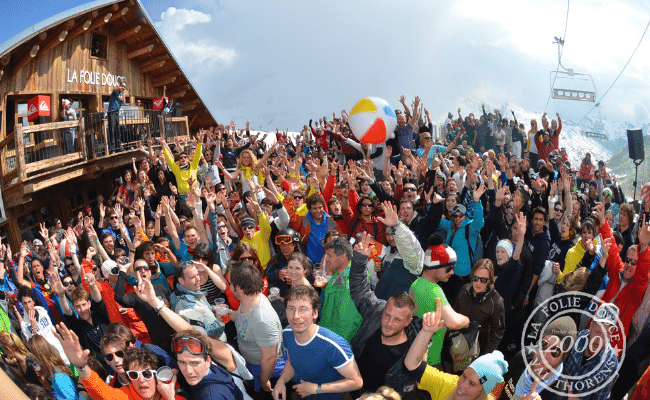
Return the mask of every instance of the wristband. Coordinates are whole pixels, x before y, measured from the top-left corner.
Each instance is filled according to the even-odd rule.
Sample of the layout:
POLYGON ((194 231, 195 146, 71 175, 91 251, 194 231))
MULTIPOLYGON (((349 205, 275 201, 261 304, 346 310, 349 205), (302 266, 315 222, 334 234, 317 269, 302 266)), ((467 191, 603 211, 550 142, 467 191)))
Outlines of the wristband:
POLYGON ((81 372, 85 370, 88 366, 88 364, 84 365, 83 367, 79 367, 75 365, 75 369, 76 368, 78 372, 81 372))
POLYGON ((159 298, 159 301, 155 308, 153 309, 158 313, 159 313, 161 309, 165 306, 165 303, 161 300, 159 298))

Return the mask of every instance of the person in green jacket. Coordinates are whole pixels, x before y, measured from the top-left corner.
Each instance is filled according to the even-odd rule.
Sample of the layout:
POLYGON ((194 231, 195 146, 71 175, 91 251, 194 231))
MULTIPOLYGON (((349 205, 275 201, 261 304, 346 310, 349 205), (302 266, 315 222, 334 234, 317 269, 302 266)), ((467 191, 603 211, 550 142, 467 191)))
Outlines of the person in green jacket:
POLYGON ((352 246, 346 238, 338 237, 324 245, 325 256, 324 256, 326 268, 333 271, 333 275, 323 291, 322 298, 321 320, 320 325, 331 330, 344 338, 349 342, 354 338, 363 320, 362 316, 357 310, 350 294, 349 274, 353 252, 352 246))

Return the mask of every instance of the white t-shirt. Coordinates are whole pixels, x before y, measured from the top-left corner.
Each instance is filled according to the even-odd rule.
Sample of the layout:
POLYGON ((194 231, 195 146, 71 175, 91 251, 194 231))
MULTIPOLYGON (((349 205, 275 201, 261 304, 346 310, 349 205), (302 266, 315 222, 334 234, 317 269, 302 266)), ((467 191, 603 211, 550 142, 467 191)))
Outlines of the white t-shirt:
MULTIPOLYGON (((48 341, 52 345, 62 358, 65 364, 69 364, 70 362, 66 356, 61 344, 52 331, 55 327, 52 323, 46 310, 40 306, 34 306, 37 314, 37 333, 48 341)), ((24 338, 28 340, 33 336, 29 319, 26 313, 21 324, 21 330, 24 338)))

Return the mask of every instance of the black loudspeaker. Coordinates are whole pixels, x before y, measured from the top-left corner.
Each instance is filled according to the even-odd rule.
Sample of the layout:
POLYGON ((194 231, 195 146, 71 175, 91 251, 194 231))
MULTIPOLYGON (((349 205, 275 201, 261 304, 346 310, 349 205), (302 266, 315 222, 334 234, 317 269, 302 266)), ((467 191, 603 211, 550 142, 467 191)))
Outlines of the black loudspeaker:
POLYGON ((176 102, 174 106, 173 118, 174 117, 182 117, 182 104, 178 102, 176 102))
POLYGON ((627 132, 628 142, 629 158, 633 160, 637 160, 644 161, 644 144, 642 130, 640 129, 634 129, 632 130, 628 129, 627 132))

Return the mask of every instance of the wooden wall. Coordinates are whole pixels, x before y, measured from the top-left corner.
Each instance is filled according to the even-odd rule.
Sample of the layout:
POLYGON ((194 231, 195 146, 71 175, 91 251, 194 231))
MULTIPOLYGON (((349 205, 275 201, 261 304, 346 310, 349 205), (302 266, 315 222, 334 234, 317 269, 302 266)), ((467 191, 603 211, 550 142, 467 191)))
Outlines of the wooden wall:
MULTIPOLYGON (((152 81, 153 77, 149 73, 142 74, 139 70, 137 57, 131 60, 127 59, 127 44, 123 41, 115 43, 113 33, 105 26, 93 31, 108 36, 107 55, 106 59, 91 58, 90 53, 91 41, 93 33, 88 31, 75 37, 70 40, 66 40, 44 55, 38 55, 19 71, 12 72, 9 76, 5 75, 0 82, 0 109, 13 114, 13 110, 5 110, 6 98, 10 95, 24 94, 29 95, 43 94, 51 96, 53 114, 60 112, 60 99, 70 94, 95 94, 97 98, 97 104, 101 105, 101 96, 110 95, 113 88, 106 85, 85 83, 80 81, 79 70, 90 71, 101 74, 122 76, 126 78, 128 95, 137 97, 148 98, 160 97, 162 93, 162 87, 153 88, 152 81), (68 82, 68 68, 72 77, 72 70, 77 72, 77 82, 68 82)), ((11 132, 14 128, 4 126, 6 118, 2 117, 2 132, 0 138, 4 138, 7 132, 11 132)), ((124 100, 130 103, 131 97, 124 100)), ((156 46, 163 46, 160 42, 156 46)))

